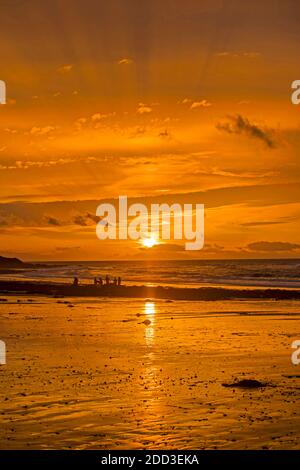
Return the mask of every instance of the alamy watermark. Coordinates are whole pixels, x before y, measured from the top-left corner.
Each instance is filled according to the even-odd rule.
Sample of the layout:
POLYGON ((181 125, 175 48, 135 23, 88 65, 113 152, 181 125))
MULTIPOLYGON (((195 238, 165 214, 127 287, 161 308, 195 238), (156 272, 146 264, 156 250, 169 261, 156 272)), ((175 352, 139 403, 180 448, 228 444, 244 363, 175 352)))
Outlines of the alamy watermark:
POLYGON ((96 214, 101 220, 97 223, 96 230, 97 237, 101 240, 111 239, 112 240, 124 240, 128 239, 135 240, 185 240, 185 250, 199 250, 203 248, 204 244, 204 204, 182 204, 174 203, 170 205, 166 203, 160 204, 152 204, 149 212, 147 206, 141 203, 136 203, 129 205, 127 196, 119 196, 118 201, 118 210, 113 204, 107 203, 100 204, 97 208, 96 214))
MULTIPOLYGON (((292 104, 296 105, 300 105, 300 80, 296 80, 292 82, 291 87, 293 91, 291 96, 291 100, 292 104)), ((291 361, 293 365, 300 365, 300 340, 296 340, 291 344, 292 349, 295 349, 291 356, 291 361)))
POLYGON ((295 80, 294 82, 293 80, 291 87, 294 91, 292 93, 291 98, 292 104, 297 105, 299 105, 300 103, 300 80, 295 80))
POLYGON ((294 348, 295 350, 291 356, 291 361, 293 365, 299 365, 300 363, 300 340, 294 340, 291 346, 293 350, 294 348))
POLYGON ((0 80, 0 104, 6 104, 6 85, 4 81, 2 80, 0 80))
MULTIPOLYGON (((6 345, 4 341, 0 340, 0 365, 5 365, 6 363, 6 345)), ((6 85, 4 81, 2 80, 0 80, 0 104, 6 104, 6 85)))
POLYGON ((5 365, 6 363, 6 346, 5 342, 0 340, 0 365, 5 365))

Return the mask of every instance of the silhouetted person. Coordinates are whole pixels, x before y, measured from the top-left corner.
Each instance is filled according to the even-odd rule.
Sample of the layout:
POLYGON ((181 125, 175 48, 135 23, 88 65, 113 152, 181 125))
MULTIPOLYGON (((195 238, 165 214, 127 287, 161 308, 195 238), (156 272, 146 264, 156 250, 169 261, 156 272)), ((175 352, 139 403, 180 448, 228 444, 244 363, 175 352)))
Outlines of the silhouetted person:
POLYGON ((121 277, 119 276, 117 281, 117 285, 120 286, 121 286, 121 277))
POLYGON ((117 279, 118 278, 114 277, 114 281, 113 282, 114 286, 117 286, 117 279))
POLYGON ((74 277, 73 283, 74 284, 72 285, 77 287, 79 283, 78 277, 74 277))
POLYGON ((96 277, 94 279, 94 286, 97 286, 98 285, 98 281, 96 277))
POLYGON ((103 284, 103 280, 102 277, 99 277, 98 283, 102 288, 103 284))
POLYGON ((105 279, 105 283, 108 287, 110 284, 110 279, 108 275, 106 275, 105 279))

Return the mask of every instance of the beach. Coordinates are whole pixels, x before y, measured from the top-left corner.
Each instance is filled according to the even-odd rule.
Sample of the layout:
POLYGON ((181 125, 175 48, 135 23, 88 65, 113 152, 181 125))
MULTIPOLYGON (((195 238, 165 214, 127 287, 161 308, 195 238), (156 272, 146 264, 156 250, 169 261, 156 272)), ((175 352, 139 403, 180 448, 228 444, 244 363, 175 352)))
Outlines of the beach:
POLYGON ((128 465, 127 455, 134 457, 129 466, 187 464, 183 458, 195 454, 204 470, 214 461, 219 465, 247 463, 255 467, 255 459, 280 466, 275 450, 300 450, 300 137, 299 1, 175 0, 63 0, 1 1, 0 146, 0 449, 6 469, 9 460, 50 465, 88 463, 128 465), (222 453, 201 450, 262 450, 268 452, 222 453), (139 449, 151 454, 162 460, 147 460, 139 449), (107 452, 74 452, 78 450, 102 450, 107 452))
POLYGON ((2 405, 0 415, 0 448, 6 449, 299 449, 300 427, 299 403, 300 389, 300 367, 291 364, 292 342, 300 337, 300 311, 298 302, 293 300, 256 299, 219 301, 179 300, 142 298, 72 297, 56 298, 43 295, 2 295, 0 306, 0 339, 6 342, 8 364, 0 366, 0 392, 2 405), (244 388, 233 385, 245 379, 258 380, 262 385, 257 388, 244 388))

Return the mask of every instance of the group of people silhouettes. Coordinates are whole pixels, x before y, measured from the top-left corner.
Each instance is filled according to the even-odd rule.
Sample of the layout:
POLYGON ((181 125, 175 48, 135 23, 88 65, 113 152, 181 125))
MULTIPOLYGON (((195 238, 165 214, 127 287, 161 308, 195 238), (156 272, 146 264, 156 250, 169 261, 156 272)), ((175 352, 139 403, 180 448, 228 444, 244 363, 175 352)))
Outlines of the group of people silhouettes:
MULTIPOLYGON (((121 277, 115 277, 112 279, 110 279, 109 275, 106 275, 104 280, 103 281, 102 277, 95 277, 94 280, 94 286, 99 286, 101 287, 105 285, 106 286, 114 286, 118 287, 121 286, 121 277)), ((77 286, 79 285, 79 281, 78 277, 74 277, 73 282, 73 286, 77 286)))
POLYGON ((111 280, 109 276, 107 274, 105 277, 105 282, 102 278, 102 277, 97 278, 96 276, 94 279, 94 285, 97 286, 104 286, 102 285, 110 286, 108 285, 120 286, 121 284, 121 277, 115 277, 111 280))

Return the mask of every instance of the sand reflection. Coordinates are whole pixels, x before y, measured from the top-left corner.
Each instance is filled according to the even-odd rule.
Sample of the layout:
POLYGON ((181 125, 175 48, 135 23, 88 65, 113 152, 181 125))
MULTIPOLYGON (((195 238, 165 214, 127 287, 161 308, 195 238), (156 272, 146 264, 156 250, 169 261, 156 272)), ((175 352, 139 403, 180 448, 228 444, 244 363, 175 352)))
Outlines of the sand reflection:
POLYGON ((156 310, 156 306, 154 302, 146 302, 144 306, 144 314, 146 315, 146 319, 147 323, 145 325, 145 340, 148 347, 152 347, 154 345, 155 335, 155 330, 156 310))
POLYGON ((153 317, 153 320, 156 312, 156 306, 154 302, 149 302, 148 300, 145 304, 144 309, 144 313, 153 317))

